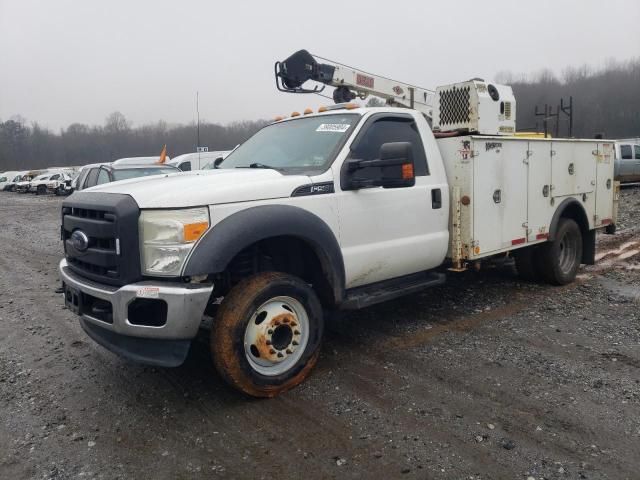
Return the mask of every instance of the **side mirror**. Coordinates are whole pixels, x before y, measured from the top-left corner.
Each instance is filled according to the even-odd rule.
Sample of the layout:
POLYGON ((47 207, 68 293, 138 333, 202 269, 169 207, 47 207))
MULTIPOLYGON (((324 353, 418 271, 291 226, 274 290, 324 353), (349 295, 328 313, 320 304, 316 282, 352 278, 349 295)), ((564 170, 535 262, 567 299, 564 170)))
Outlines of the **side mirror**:
POLYGON ((379 158, 372 160, 360 160, 354 159, 346 161, 344 169, 344 189, 353 190, 369 187, 380 186, 384 188, 401 188, 415 185, 414 161, 412 151, 412 144, 408 142, 391 142, 383 144, 380 148, 379 158))
POLYGON ((213 168, 215 169, 219 168, 219 165, 223 162, 224 158, 221 156, 215 159, 213 163, 213 168))

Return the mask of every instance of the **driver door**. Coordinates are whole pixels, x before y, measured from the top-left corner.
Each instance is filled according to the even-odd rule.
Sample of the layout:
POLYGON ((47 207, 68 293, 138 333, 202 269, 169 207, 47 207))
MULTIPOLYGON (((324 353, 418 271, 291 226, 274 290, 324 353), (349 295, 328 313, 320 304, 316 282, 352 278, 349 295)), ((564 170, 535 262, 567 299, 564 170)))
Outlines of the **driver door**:
MULTIPOLYGON (((351 288, 426 270, 439 265, 446 252, 448 240, 448 191, 432 179, 418 125, 411 114, 376 114, 367 120, 353 142, 347 159, 370 160, 379 158, 380 147, 387 142, 411 142, 414 162, 415 186, 396 188, 370 187, 346 191, 344 180, 345 170, 343 161, 342 166, 334 164, 336 183, 336 196, 340 229, 340 239, 345 267, 346 287, 351 288)), ((376 174, 365 169, 359 172, 358 177, 376 174)))

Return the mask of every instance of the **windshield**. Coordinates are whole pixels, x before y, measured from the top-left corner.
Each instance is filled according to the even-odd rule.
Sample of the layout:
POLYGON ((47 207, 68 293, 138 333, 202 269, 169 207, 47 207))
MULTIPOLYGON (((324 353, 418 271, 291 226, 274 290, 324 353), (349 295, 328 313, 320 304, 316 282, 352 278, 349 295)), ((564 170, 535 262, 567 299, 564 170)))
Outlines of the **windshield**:
POLYGON ((219 168, 272 168, 285 173, 305 174, 318 173, 327 169, 348 137, 352 128, 359 120, 359 114, 343 114, 327 115, 303 118, 272 124, 262 129, 231 153, 221 164, 219 168))
POLYGON ((120 169, 113 169, 113 175, 114 181, 129 179, 134 178, 150 176, 164 174, 175 173, 179 171, 177 168, 142 168, 120 169))

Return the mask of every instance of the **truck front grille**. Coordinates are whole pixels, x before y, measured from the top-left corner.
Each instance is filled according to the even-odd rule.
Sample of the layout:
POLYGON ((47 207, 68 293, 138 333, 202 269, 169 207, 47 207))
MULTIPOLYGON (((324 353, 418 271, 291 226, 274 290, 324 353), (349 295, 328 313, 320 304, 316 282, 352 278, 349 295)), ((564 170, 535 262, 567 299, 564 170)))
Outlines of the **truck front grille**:
POLYGON ((137 225, 139 214, 139 210, 134 200, 128 195, 76 192, 63 203, 61 233, 68 265, 76 273, 93 280, 113 285, 122 285, 138 280, 141 275, 140 268, 137 225), (79 244, 74 243, 74 234, 77 230, 81 234, 76 236, 82 239, 79 244))

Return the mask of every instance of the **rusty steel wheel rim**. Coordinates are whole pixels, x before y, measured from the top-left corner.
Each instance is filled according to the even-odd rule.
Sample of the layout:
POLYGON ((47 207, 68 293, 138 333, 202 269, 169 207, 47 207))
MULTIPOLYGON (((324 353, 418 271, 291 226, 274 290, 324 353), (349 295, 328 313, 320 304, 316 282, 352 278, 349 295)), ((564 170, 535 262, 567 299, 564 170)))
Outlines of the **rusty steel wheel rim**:
POLYGON ((299 301, 291 297, 279 296, 269 300, 260 306, 251 317, 245 330, 244 341, 245 355, 252 369, 265 376, 275 376, 285 373, 295 366, 300 359, 307 345, 309 336, 309 320, 306 310, 299 301))

